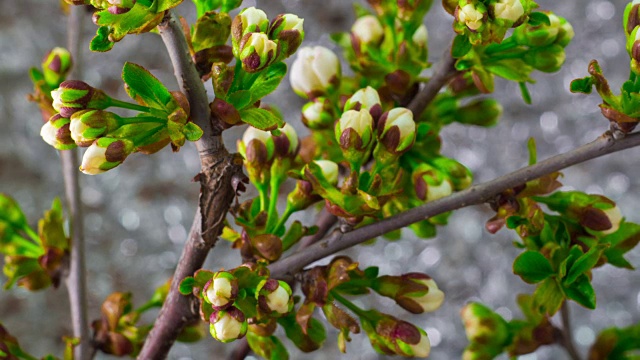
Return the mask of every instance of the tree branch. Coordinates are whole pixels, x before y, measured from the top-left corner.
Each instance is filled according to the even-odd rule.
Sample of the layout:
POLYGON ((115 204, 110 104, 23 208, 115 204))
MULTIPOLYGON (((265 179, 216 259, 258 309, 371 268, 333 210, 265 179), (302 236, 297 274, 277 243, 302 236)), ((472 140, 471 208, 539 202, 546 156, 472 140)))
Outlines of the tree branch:
POLYGON ((570 319, 570 314, 568 306, 568 302, 565 300, 561 308, 560 312, 562 324, 562 329, 561 329, 563 345, 567 351, 570 356, 572 360, 581 360, 581 357, 577 350, 573 341, 573 337, 571 324, 570 319))
POLYGON ((413 99, 408 106, 408 109, 412 111, 416 119, 420 117, 420 116, 437 95, 442 87, 446 85, 456 75, 457 71, 454 66, 456 61, 451 54, 451 46, 449 46, 440 60, 437 66, 433 76, 421 91, 413 99))
POLYGON ((201 172, 197 177, 201 184, 200 204, 190 231, 188 239, 174 274, 170 290, 152 330, 148 336, 138 358, 146 360, 153 359, 164 359, 181 331, 188 322, 198 317, 197 299, 192 296, 182 296, 178 290, 180 281, 202 267, 203 263, 214 244, 224 225, 224 219, 236 192, 232 184, 242 175, 241 160, 235 154, 229 154, 223 144, 220 132, 212 126, 211 116, 206 91, 190 56, 188 45, 178 18, 169 11, 158 28, 169 54, 180 89, 186 95, 190 105, 191 120, 203 129, 204 135, 196 142, 201 164, 201 172))
MULTIPOLYGON (((73 336, 81 340, 74 350, 75 359, 90 359, 92 353, 87 306, 84 228, 79 180, 79 158, 77 149, 60 151, 67 205, 69 211, 71 244, 69 267, 66 282, 69 298, 73 332, 73 336)), ((84 6, 72 6, 68 17, 67 30, 67 47, 72 57, 74 64, 68 78, 81 78, 81 58, 80 43, 82 31, 82 15, 86 14, 84 6)))
POLYGON ((557 155, 536 164, 521 169, 488 182, 480 184, 438 200, 420 206, 370 225, 364 226, 347 233, 334 232, 328 238, 278 261, 269 266, 272 276, 284 279, 290 279, 299 271, 309 264, 320 259, 394 230, 400 229, 414 223, 446 212, 465 207, 484 203, 506 190, 543 176, 582 162, 622 150, 640 145, 640 133, 632 134, 620 139, 615 139, 611 133, 607 132, 596 140, 566 153, 557 155))

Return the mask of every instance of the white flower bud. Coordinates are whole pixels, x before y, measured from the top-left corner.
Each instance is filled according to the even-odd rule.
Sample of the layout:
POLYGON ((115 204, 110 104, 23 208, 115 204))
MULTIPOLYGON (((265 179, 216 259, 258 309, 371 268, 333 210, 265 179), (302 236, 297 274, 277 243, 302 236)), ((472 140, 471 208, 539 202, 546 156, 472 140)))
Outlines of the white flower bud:
POLYGON ((375 44, 379 43, 382 39, 384 35, 384 30, 377 17, 371 15, 367 15, 361 17, 357 19, 351 29, 351 31, 361 44, 375 44))
POLYGON ((607 235, 616 232, 619 228, 623 218, 620 208, 617 205, 609 209, 601 210, 605 213, 612 225, 610 229, 602 231, 603 234, 607 235))
POLYGON ((413 280, 424 285, 428 287, 428 292, 424 295, 420 297, 412 297, 412 299, 419 304, 422 308, 424 312, 431 312, 437 310, 442 304, 446 295, 439 289, 436 283, 433 279, 422 279, 420 280, 413 280))
POLYGON ((233 307, 228 310, 212 314, 210 329, 211 335, 217 340, 225 343, 233 341, 242 337, 247 333, 248 325, 243 313, 239 310, 233 307))
POLYGON ((121 164, 133 150, 133 142, 126 140, 121 140, 103 137, 95 141, 87 150, 84 154, 80 168, 81 171, 86 174, 93 175, 99 174, 107 171, 121 164))
POLYGON ((496 19, 502 19, 510 21, 516 23, 524 14, 524 8, 520 0, 500 0, 494 4, 494 15, 496 19))
POLYGON ((335 186, 338 182, 339 169, 337 164, 335 162, 328 160, 313 160, 322 170, 323 175, 328 182, 335 186))
POLYGON ((341 75, 339 58, 331 51, 325 47, 318 46, 314 47, 305 47, 298 50, 298 54, 291 67, 290 74, 290 82, 293 89, 298 95, 305 98, 312 97, 325 93, 329 88, 338 84, 341 75))
POLYGON ((373 87, 367 86, 366 88, 356 91, 346 102, 344 108, 345 111, 352 110, 357 110, 364 109, 371 110, 375 108, 379 107, 381 112, 381 101, 378 93, 373 87))
POLYGON ((412 38, 413 43, 421 47, 426 47, 428 42, 428 32, 427 27, 423 24, 417 28, 413 35, 412 38))
POLYGON ((292 310, 293 302, 291 297, 292 293, 291 289, 287 283, 285 282, 273 279, 262 281, 258 286, 258 291, 256 295, 260 309, 268 313, 285 314, 292 310))
POLYGON ((430 341, 425 331, 421 329, 419 329, 421 335, 420 340, 418 344, 407 344, 411 348, 413 353, 412 357, 423 358, 428 357, 430 353, 431 347, 430 341))
POLYGON ((483 25, 484 13, 480 11, 472 4, 467 4, 460 8, 459 8, 457 13, 458 17, 458 21, 465 24, 470 30, 475 31, 479 29, 483 25))
POLYGON ((379 122, 378 127, 382 126, 382 129, 378 128, 380 138, 382 143, 391 151, 398 153, 405 151, 412 146, 416 136, 416 128, 412 112, 405 108, 399 107, 391 110, 382 115, 379 122), (399 132, 399 137, 394 133, 397 131, 399 132))
POLYGON ((343 148, 348 148, 352 145, 354 145, 359 149, 363 149, 367 147, 372 140, 372 133, 373 119, 370 113, 365 108, 358 111, 354 110, 349 110, 343 113, 340 119, 336 125, 336 140, 340 143, 343 148), (349 133, 348 129, 353 129, 358 136, 361 142, 352 144, 351 134, 349 133))
POLYGON ((233 275, 227 272, 222 271, 215 274, 213 279, 207 285, 205 291, 206 299, 216 308, 222 308, 232 303, 235 299, 237 295, 237 281, 233 275))

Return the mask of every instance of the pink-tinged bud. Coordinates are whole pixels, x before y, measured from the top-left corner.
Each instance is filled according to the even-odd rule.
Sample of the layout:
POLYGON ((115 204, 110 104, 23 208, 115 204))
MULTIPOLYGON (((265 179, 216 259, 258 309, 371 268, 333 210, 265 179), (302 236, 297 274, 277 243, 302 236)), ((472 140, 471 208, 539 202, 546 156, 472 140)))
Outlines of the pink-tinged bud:
POLYGON ((60 114, 56 114, 41 127, 40 135, 46 143, 59 150, 67 150, 77 147, 71 136, 70 127, 70 120, 61 116, 60 114))
POLYGON ((93 175, 103 173, 121 164, 134 149, 134 145, 131 141, 124 139, 116 139, 103 137, 95 141, 86 151, 83 156, 82 163, 79 169, 86 174, 93 175))
POLYGON ((213 277, 204 287, 203 290, 204 299, 211 304, 214 309, 221 310, 226 308, 232 305, 236 298, 238 293, 238 281, 233 274, 223 271, 218 271, 213 277))
POLYGON ((90 109, 104 109, 108 107, 110 98, 100 90, 92 87, 84 82, 75 80, 69 80, 61 83, 58 89, 52 91, 51 95, 53 99, 53 108, 66 118, 70 118, 72 114, 79 110, 90 109))
POLYGON ((258 286, 256 296, 260 309, 268 314, 284 315, 292 310, 293 306, 292 290, 286 282, 273 279, 263 280, 258 286))
POLYGON ((379 141, 385 146, 388 151, 396 154, 400 154, 410 149, 414 142, 416 137, 416 127, 413 118, 413 113, 409 110, 405 108, 395 108, 381 115, 377 125, 377 129, 379 141))
POLYGON ((77 145, 85 147, 89 146, 97 139, 118 128, 118 122, 119 116, 110 112, 102 110, 82 110, 72 114, 70 121, 71 121, 70 126, 71 136, 77 145))
POLYGON ((248 33, 240 40, 239 47, 239 58, 242 63, 243 69, 248 72, 257 72, 269 66, 276 59, 278 47, 274 41, 270 40, 266 34, 262 33, 248 33))
POLYGON ((106 0, 106 5, 108 5, 107 10, 112 14, 116 15, 123 14, 128 12, 132 9, 136 2, 136 0, 106 0))
POLYGON ((61 82, 63 82, 71 68, 72 64, 71 54, 64 48, 60 47, 56 47, 49 52, 44 58, 42 64, 43 73, 45 81, 51 88, 57 88, 61 82))
POLYGON ((421 164, 413 171, 412 178, 415 192, 417 197, 422 200, 427 202, 436 200, 448 196, 454 191, 450 180, 445 178, 441 172, 427 164, 421 164))
POLYGON ((351 33, 354 39, 361 45, 377 45, 382 41, 384 34, 384 30, 377 17, 372 15, 366 15, 357 19, 351 29, 351 33))
POLYGON ((231 308, 212 313, 210 320, 210 332, 213 338, 224 343, 231 342, 245 336, 248 326, 244 313, 235 307, 231 307, 231 308))
POLYGON ((299 49, 296 59, 292 64, 289 76, 290 82, 293 89, 298 95, 304 98, 314 98, 326 94, 329 89, 337 87, 339 85, 341 74, 340 63, 338 57, 330 50, 324 47, 318 46, 314 47, 306 47, 299 49))

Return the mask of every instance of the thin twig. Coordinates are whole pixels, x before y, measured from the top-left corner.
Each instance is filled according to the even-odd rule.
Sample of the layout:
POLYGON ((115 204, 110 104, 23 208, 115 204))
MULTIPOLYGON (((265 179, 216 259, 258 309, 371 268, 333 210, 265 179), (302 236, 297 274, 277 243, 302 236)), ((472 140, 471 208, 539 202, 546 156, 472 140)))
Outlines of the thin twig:
POLYGON ((200 205, 195 217, 186 243, 174 274, 170 290, 152 330, 148 336, 137 358, 147 360, 164 359, 184 326, 198 317, 197 299, 192 296, 182 296, 178 290, 180 281, 200 269, 223 227, 223 221, 235 196, 235 190, 232 185, 234 178, 241 174, 241 164, 234 155, 230 155, 225 148, 219 132, 212 126, 211 117, 206 91, 190 56, 188 45, 178 18, 168 11, 166 16, 158 27, 161 36, 169 54, 180 89, 186 95, 190 105, 191 120, 203 129, 204 135, 195 143, 200 155, 201 173, 198 178, 201 184, 200 205))
POLYGON ((566 300, 561 307, 560 312, 562 324, 562 331, 561 329, 563 343, 562 345, 564 346, 570 356, 572 360, 581 360, 581 356, 577 350, 573 341, 573 336, 570 318, 569 306, 566 300))
POLYGON ((416 120, 433 100, 439 92, 441 88, 447 84, 456 75, 457 71, 454 66, 456 61, 451 54, 451 47, 448 47, 439 62, 433 75, 422 90, 418 93, 408 106, 408 109, 412 111, 416 120))
POLYGON ((536 164, 521 169, 488 182, 480 184, 438 200, 422 205, 376 223, 359 228, 347 233, 334 232, 327 238, 303 250, 297 252, 270 265, 271 275, 283 279, 289 279, 308 264, 333 254, 394 230, 400 229, 419 221, 424 220, 442 213, 469 206, 485 203, 504 191, 540 177, 588 160, 640 145, 640 133, 631 134, 621 139, 615 139, 611 133, 607 132, 596 140, 566 153, 557 155, 536 164))
MULTIPOLYGON (((74 349, 75 359, 83 360, 91 358, 92 351, 87 306, 86 283, 86 275, 83 222, 82 206, 80 198, 79 171, 79 158, 77 149, 60 151, 66 196, 70 217, 70 225, 71 247, 68 273, 66 280, 70 304, 73 332, 74 337, 79 338, 80 342, 74 349)), ((81 78, 81 58, 80 43, 83 25, 82 16, 86 13, 84 7, 71 6, 67 26, 67 47, 71 54, 74 63, 69 78, 81 78)))

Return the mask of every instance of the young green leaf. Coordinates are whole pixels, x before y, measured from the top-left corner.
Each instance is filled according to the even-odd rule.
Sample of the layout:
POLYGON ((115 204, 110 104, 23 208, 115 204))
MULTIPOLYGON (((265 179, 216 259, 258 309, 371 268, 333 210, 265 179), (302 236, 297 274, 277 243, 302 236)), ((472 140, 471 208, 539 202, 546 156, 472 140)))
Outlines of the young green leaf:
POLYGON ((525 251, 516 258, 513 265, 513 272, 521 277, 526 283, 537 283, 547 278, 555 273, 548 259, 546 258, 540 253, 536 251, 525 251))
POLYGON ((284 121, 280 118, 275 115, 271 112, 267 110, 259 108, 252 108, 248 109, 245 109, 240 112, 241 119, 246 123, 258 129, 265 131, 273 130, 278 128, 284 126, 284 121))
POLYGON ((188 122, 184 127, 182 131, 184 135, 185 135, 187 140, 191 141, 195 141, 199 140, 202 136, 203 135, 203 131, 199 126, 192 122, 188 122))
POLYGON ((581 305, 587 308, 592 310, 596 308, 596 295, 587 275, 582 274, 569 286, 565 286, 564 289, 567 297, 575 301, 581 305))
POLYGON ((128 62, 123 66, 122 78, 127 86, 127 92, 132 99, 140 98, 146 104, 151 107, 164 110, 169 114, 175 108, 176 104, 171 107, 168 105, 175 102, 169 92, 164 85, 147 70, 141 66, 133 63, 128 62))
POLYGON ((258 76, 250 87, 252 101, 254 102, 261 99, 265 96, 276 90, 285 75, 287 71, 286 63, 280 62, 272 65, 260 72, 258 76))
POLYGON ((574 93, 580 92, 579 93, 589 94, 592 92, 593 82, 593 78, 590 76, 585 78, 577 79, 573 80, 570 84, 570 91, 574 93))
MULTIPOLYGON (((542 12, 533 12, 529 14, 529 18, 528 25, 531 26, 537 26, 542 25, 551 26, 551 24, 550 19, 548 15, 542 12)), ((527 24, 523 25, 521 26, 527 26, 527 24)))
POLYGON ((321 322, 316 319, 311 318, 306 332, 305 333, 295 319, 295 314, 291 314, 291 315, 277 319, 278 323, 284 328, 286 336, 300 349, 305 352, 308 352, 316 350, 321 347, 326 338, 326 331, 321 322))
POLYGON ((250 347, 256 355, 268 360, 285 360, 289 359, 289 355, 286 349, 277 336, 260 336, 249 330, 246 335, 248 343, 250 347))
POLYGON ((232 105, 235 109, 239 111, 256 102, 252 99, 252 93, 248 90, 239 90, 234 92, 227 95, 225 101, 232 105))
POLYGON ((187 277, 181 281, 179 287, 179 292, 183 295, 188 295, 192 294, 194 286, 196 283, 195 279, 192 277, 187 277))
POLYGON ((452 57, 457 58, 463 57, 465 55, 471 50, 473 46, 469 41, 468 35, 461 34, 463 35, 457 35, 454 40, 452 45, 451 52, 452 57))
POLYGON ((571 285, 579 276, 592 269, 596 264, 600 258, 604 250, 610 246, 607 244, 601 244, 592 248, 586 253, 578 258, 571 266, 568 270, 567 276, 563 280, 563 284, 566 286, 571 285))
POLYGON ((536 289, 534 293, 534 303, 537 309, 543 314, 554 315, 560 308, 565 298, 564 292, 558 283, 555 278, 548 278, 541 283, 536 289))

